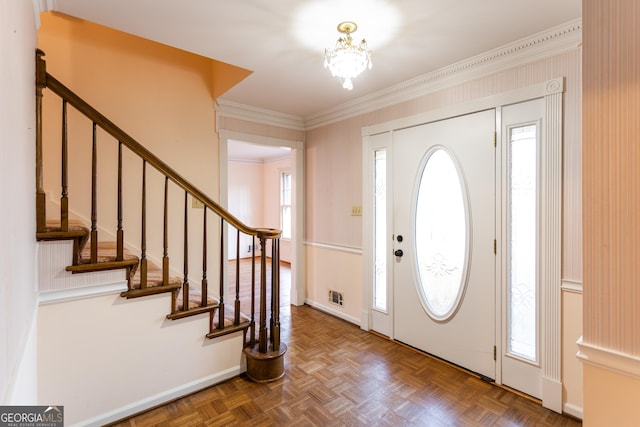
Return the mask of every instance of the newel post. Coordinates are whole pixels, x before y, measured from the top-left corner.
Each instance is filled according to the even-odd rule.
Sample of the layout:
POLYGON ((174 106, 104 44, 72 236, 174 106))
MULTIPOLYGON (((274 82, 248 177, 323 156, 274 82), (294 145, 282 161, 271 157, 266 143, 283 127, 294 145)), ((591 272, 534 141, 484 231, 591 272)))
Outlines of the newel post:
POLYGON ((38 49, 36 51, 36 107, 36 232, 44 232, 46 228, 46 195, 44 191, 43 178, 43 171, 42 116, 42 104, 43 90, 47 84, 46 63, 43 57, 45 54, 42 50, 38 49))
POLYGON ((279 258, 280 244, 279 246, 280 230, 259 229, 257 235, 260 241, 263 255, 261 261, 260 270, 260 313, 259 336, 258 342, 243 349, 247 362, 247 374, 250 379, 257 382, 270 382, 281 378, 285 375, 284 364, 284 355, 287 350, 287 346, 280 342, 279 297, 280 288, 279 283, 280 277, 279 258), (269 239, 272 243, 272 257, 271 261, 272 269, 270 288, 271 300, 267 305, 267 282, 266 244, 269 239), (267 331, 267 306, 272 311, 269 323, 269 335, 267 331))

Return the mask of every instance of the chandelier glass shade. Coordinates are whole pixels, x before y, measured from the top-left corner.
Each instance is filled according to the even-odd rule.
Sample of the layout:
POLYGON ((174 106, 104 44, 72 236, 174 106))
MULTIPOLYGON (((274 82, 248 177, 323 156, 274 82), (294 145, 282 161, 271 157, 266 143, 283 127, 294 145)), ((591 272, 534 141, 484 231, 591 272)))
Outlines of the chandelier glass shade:
POLYGON ((329 69, 334 77, 339 77, 343 83, 343 88, 350 90, 353 89, 352 79, 356 77, 367 68, 371 69, 372 65, 370 51, 368 50, 365 38, 358 44, 354 46, 351 34, 357 30, 357 25, 352 22, 342 22, 337 27, 338 31, 345 35, 338 39, 334 48, 326 48, 324 66, 329 69))

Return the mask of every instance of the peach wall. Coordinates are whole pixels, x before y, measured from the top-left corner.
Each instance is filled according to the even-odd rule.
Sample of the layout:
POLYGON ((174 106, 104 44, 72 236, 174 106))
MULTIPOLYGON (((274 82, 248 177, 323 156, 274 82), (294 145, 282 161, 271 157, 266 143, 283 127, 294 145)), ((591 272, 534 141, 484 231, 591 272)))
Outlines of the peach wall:
POLYGON ((635 1, 584 1, 585 26, 584 47, 584 154, 585 172, 583 176, 584 200, 585 309, 588 314, 585 318, 584 338, 586 342, 633 355, 640 355, 640 341, 638 337, 640 322, 640 293, 637 288, 640 275, 640 189, 640 150, 638 146, 640 99, 640 41, 640 9, 635 1))
POLYGON ((35 313, 37 305, 36 245, 35 238, 35 98, 34 68, 36 40, 36 27, 32 2, 21 0, 3 0, 0 4, 0 56, 2 63, 0 75, 0 193, 3 201, 0 205, 0 277, 0 404, 36 404, 35 358, 35 313))
MULTIPOLYGON (((218 140, 215 130, 215 122, 211 60, 91 23, 55 13, 44 13, 39 34, 39 47, 46 52, 47 70, 193 184, 216 200, 218 196, 218 140)), ((90 217, 90 161, 91 125, 70 108, 69 116, 70 154, 70 204, 73 215, 87 221, 90 217)), ((100 130, 98 136, 98 191, 99 195, 98 212, 99 240, 112 240, 116 222, 116 142, 100 130)), ((127 246, 140 254, 141 189, 142 161, 124 150, 124 227, 127 246)), ((60 157, 60 102, 54 94, 45 93, 45 186, 50 198, 57 199, 60 193, 59 161, 60 157)), ((163 186, 164 181, 160 174, 147 168, 147 257, 157 261, 162 257, 163 186)), ((173 273, 179 275, 183 273, 184 192, 170 184, 169 197, 169 252, 173 273)), ((189 270, 192 281, 200 279, 202 268, 201 237, 196 238, 202 228, 202 209, 193 209, 190 198, 187 202, 191 237, 189 241, 189 270)), ((218 225, 212 218, 209 225, 209 277, 212 282, 220 275, 215 273, 218 245, 215 238, 218 225)), ((52 217, 57 213, 49 211, 48 216, 52 217)))
POLYGON ((573 416, 581 418, 583 410, 583 387, 582 366, 576 358, 578 347, 576 343, 582 335, 582 305, 583 301, 581 293, 565 291, 562 294, 562 314, 562 338, 561 349, 562 355, 561 366, 563 390, 563 395, 564 411, 573 416))
POLYGON ((306 272, 306 290, 307 298, 306 303, 356 324, 360 324, 362 301, 362 293, 357 285, 362 283, 361 255, 319 246, 306 245, 305 250, 306 272), (337 291, 343 294, 343 305, 339 306, 328 301, 328 294, 329 290, 337 291))

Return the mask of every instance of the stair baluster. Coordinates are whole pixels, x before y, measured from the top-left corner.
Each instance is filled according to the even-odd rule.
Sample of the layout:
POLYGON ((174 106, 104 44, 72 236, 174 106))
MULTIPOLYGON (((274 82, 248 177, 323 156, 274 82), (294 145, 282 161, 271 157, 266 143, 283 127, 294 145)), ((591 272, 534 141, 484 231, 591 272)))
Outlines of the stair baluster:
POLYGON ((91 189, 91 233, 90 262, 93 264, 97 263, 98 247, 97 215, 97 126, 95 122, 93 122, 92 129, 92 166, 91 189))
POLYGON ((267 272, 266 255, 266 239, 261 236, 260 238, 261 252, 264 256, 261 256, 260 281, 260 312, 259 335, 259 353, 266 353, 268 349, 267 334, 266 311, 267 313, 266 298, 267 272))
POLYGON ((43 91, 47 86, 47 80, 46 63, 43 58, 44 52, 40 50, 36 50, 36 139, 35 143, 36 167, 36 233, 46 233, 46 194, 44 190, 43 163, 43 145, 42 141, 43 135, 43 124, 42 120, 43 114, 43 106, 42 101, 43 95, 43 91))
POLYGON ((124 261, 124 240, 123 223, 122 178, 122 142, 118 141, 118 161, 117 184, 117 226, 116 259, 118 261, 124 261))
POLYGON ((256 258, 255 254, 256 240, 254 235, 252 238, 252 248, 251 271, 251 314, 250 335, 250 339, 249 344, 254 346, 256 338, 255 336, 256 332, 255 311, 256 290, 255 288, 256 280, 255 274, 256 266, 255 262, 256 258))
POLYGON ((203 213, 203 268, 201 288, 201 306, 206 306, 208 303, 208 291, 207 268, 207 208, 208 207, 204 206, 203 213))
MULTIPOLYGON (((168 177, 165 175, 164 192, 163 221, 163 247, 162 270, 162 280, 163 286, 167 286, 169 283, 169 268, 168 243, 168 177)), ((175 312, 175 305, 172 305, 172 312, 175 312)))
POLYGON ((146 160, 143 160, 142 167, 142 181, 141 204, 141 248, 140 271, 140 288, 145 290, 148 286, 148 266, 146 242, 146 193, 147 189, 146 182, 146 160))
POLYGON ((61 159, 62 163, 61 166, 61 185, 62 191, 60 205, 60 224, 61 231, 65 232, 69 231, 68 193, 68 145, 67 122, 67 101, 63 99, 62 104, 62 146, 61 159))
POLYGON ((225 223, 224 218, 221 218, 220 237, 221 244, 220 247, 220 276, 218 310, 218 329, 224 328, 225 306, 224 300, 225 290, 225 272, 224 257, 225 256, 221 255, 225 253, 224 247, 225 243, 224 235, 225 237, 224 227, 225 229, 225 223))
POLYGON ((279 264, 280 244, 280 239, 275 237, 272 241, 272 293, 271 297, 272 299, 271 322, 271 342, 273 351, 278 352, 280 349, 280 331, 279 308, 280 301, 279 297, 280 293, 279 287, 280 279, 279 281, 280 271, 279 264))
POLYGON ((240 325, 240 230, 237 230, 236 249, 236 259, 235 292, 234 317, 234 325, 240 325))
POLYGON ((184 251, 183 272, 184 276, 182 292, 183 294, 183 311, 187 311, 189 307, 189 290, 188 267, 188 202, 188 192, 185 191, 184 204, 184 251))

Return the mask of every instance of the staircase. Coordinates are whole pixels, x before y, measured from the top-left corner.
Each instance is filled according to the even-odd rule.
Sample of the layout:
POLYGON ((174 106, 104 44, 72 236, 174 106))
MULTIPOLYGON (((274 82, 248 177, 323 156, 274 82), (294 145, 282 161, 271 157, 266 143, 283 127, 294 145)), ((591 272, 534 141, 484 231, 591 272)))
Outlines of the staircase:
MULTIPOLYGON (((172 320, 207 314, 209 329, 202 334, 211 340, 235 332, 243 332, 244 354, 247 360, 247 375, 254 381, 267 382, 284 376, 284 356, 287 347, 280 341, 279 298, 279 268, 268 269, 266 255, 270 252, 271 265, 279 265, 279 230, 249 227, 240 221, 47 72, 43 51, 37 50, 36 56, 36 238, 40 241, 68 240, 73 242, 72 263, 65 268, 69 273, 78 274, 110 270, 125 270, 127 288, 120 297, 133 299, 170 292, 171 300, 166 318, 172 320), (77 194, 74 198, 90 205, 89 219, 77 218, 72 207, 69 177, 69 105, 91 123, 93 138, 85 143, 91 148, 91 175, 80 179, 90 183, 90 194, 77 194), (62 101, 60 152, 61 157, 59 214, 48 216, 44 180, 44 165, 51 166, 43 157, 43 97, 45 92, 57 95, 62 101), (105 131, 117 151, 116 180, 117 184, 115 229, 109 230, 107 224, 98 222, 98 204, 99 200, 98 181, 104 179, 99 175, 98 134, 105 131), (240 278, 236 275, 234 291, 228 292, 226 276, 227 264, 225 253, 226 236, 234 234, 239 244, 241 234, 253 239, 250 307, 241 307, 240 278), (133 156, 142 163, 139 193, 139 218, 126 217, 125 192, 124 171, 133 156), (196 241, 201 243, 199 257, 202 261, 201 279, 195 285, 189 277, 190 253, 196 241), (149 220, 148 198, 162 196, 162 228, 153 230, 154 222, 149 220), (217 260, 219 273, 217 288, 209 285, 208 271, 213 252, 207 250, 211 239, 218 242, 217 260), (171 231, 182 230, 182 259, 177 263, 170 257, 168 241, 171 231), (179 209, 183 211, 183 218, 177 223, 169 220, 169 213, 175 211, 175 203, 168 200, 177 191, 183 194, 179 209), (162 236, 162 254, 152 254, 147 251, 147 236, 162 236), (188 210, 189 201, 196 201, 203 205, 201 221, 196 227, 188 210), (125 234, 124 224, 141 224, 135 244, 125 234), (157 189, 148 177, 151 173, 162 178, 163 188, 157 189), (213 232, 208 232, 207 223, 215 221, 213 232), (262 256, 256 256, 256 241, 260 245, 262 256)), ((240 245, 236 244, 236 263, 240 260, 240 245)))

